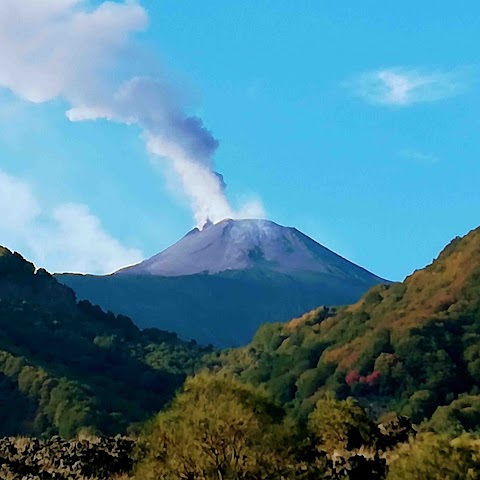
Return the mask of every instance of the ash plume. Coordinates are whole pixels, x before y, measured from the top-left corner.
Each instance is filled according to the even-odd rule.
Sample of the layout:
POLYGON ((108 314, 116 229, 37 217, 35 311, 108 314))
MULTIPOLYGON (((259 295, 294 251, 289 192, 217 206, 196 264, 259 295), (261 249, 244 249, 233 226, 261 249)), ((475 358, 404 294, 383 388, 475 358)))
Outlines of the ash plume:
POLYGON ((189 199, 193 209, 197 225, 201 226, 209 219, 214 222, 235 215, 225 195, 225 183, 222 176, 214 171, 212 157, 218 146, 218 142, 203 124, 202 120, 194 116, 187 116, 180 103, 179 96, 167 85, 153 79, 139 77, 128 81, 110 98, 94 105, 81 105, 68 110, 67 117, 72 121, 80 121, 102 119, 128 124, 138 124, 143 130, 148 151, 155 156, 169 159, 181 180, 184 191, 189 199))
POLYGON ((140 127, 148 150, 159 163, 168 159, 179 177, 184 192, 190 203, 197 225, 202 227, 207 220, 216 222, 225 218, 257 217, 265 215, 259 201, 248 202, 237 211, 232 208, 227 198, 223 178, 214 168, 213 157, 219 143, 199 118, 190 114, 181 96, 166 82, 161 74, 154 77, 139 72, 136 76, 113 82, 112 78, 120 77, 130 63, 132 34, 146 29, 148 22, 147 11, 135 0, 116 2, 106 1, 95 7, 87 0, 3 0, 0 4, 0 86, 9 89, 24 100, 40 103, 60 97, 71 105, 66 114, 71 121, 82 121, 102 119, 140 127))

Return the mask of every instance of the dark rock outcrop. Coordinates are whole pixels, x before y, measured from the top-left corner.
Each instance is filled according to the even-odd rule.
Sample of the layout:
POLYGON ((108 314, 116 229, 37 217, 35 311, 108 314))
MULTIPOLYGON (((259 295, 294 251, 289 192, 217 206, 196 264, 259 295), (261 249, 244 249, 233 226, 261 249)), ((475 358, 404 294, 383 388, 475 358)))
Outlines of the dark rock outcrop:
POLYGON ((48 440, 14 437, 0 439, 0 478, 11 480, 85 480, 89 479, 102 480, 108 479, 115 475, 129 472, 133 467, 135 444, 133 440, 118 436, 113 438, 97 437, 87 440, 64 441, 59 437, 53 437, 48 440))

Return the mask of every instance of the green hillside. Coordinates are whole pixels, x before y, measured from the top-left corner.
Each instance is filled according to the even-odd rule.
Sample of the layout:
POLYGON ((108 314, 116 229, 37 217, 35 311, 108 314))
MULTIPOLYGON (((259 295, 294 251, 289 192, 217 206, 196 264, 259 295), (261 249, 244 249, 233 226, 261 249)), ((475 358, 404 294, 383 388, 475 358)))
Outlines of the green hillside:
POLYGON ((404 282, 374 287, 353 305, 337 308, 320 307, 289 322, 263 325, 247 347, 218 351, 178 339, 175 334, 153 329, 141 331, 127 317, 106 312, 86 301, 77 302, 72 290, 58 283, 53 277, 3 248, 0 254, 0 436, 20 434, 72 437, 83 430, 91 440, 62 441, 57 437, 41 442, 33 439, 11 438, 0 440, 0 474, 21 479, 27 473, 39 476, 54 473, 61 478, 93 478, 114 480, 246 478, 328 480, 478 478, 480 443, 480 228, 465 237, 454 239, 431 265, 410 275, 404 282), (131 439, 100 439, 89 434, 97 432, 109 434, 128 431, 135 433, 131 439), (210 370, 183 381, 188 376, 206 367, 210 370), (89 458, 103 459, 97 466, 89 458))
POLYGON ((0 405, 0 435, 26 434, 45 435, 58 433, 68 438, 83 428, 110 434, 125 431, 128 425, 144 420, 171 399, 176 389, 181 386, 187 374, 193 374, 197 360, 209 350, 194 343, 179 340, 175 334, 153 329, 141 331, 127 317, 104 312, 87 301, 76 302, 73 291, 59 283, 44 270, 35 271, 34 266, 19 256, 1 247, 0 252, 0 405))
POLYGON ((300 416, 305 415, 326 392, 334 392, 340 399, 351 395, 359 399, 376 413, 393 410, 406 414, 416 422, 432 415, 439 406, 447 404, 466 393, 475 396, 480 393, 480 228, 461 238, 455 238, 431 265, 415 272, 403 282, 373 287, 355 304, 337 309, 321 307, 285 324, 279 323, 262 326, 248 346, 214 355, 209 365, 213 369, 237 374, 246 382, 267 387, 279 401, 294 409, 300 416))
POLYGON ((0 393, 2 404, 13 407, 0 410, 0 434, 24 433, 73 435, 82 427, 107 433, 125 431, 130 424, 142 421, 163 407, 187 376, 204 367, 237 376, 244 382, 262 386, 299 419, 304 418, 328 392, 342 399, 352 395, 377 416, 392 410, 407 415, 416 423, 431 417, 431 429, 442 430, 441 423, 458 430, 478 428, 480 422, 480 228, 461 239, 455 239, 430 266, 415 272, 403 282, 374 287, 355 304, 337 309, 321 307, 287 323, 264 324, 247 347, 219 352, 178 339, 175 334, 152 329, 141 331, 125 316, 107 313, 86 301, 76 302, 73 292, 43 270, 34 271, 34 266, 3 248, 0 252, 0 393))

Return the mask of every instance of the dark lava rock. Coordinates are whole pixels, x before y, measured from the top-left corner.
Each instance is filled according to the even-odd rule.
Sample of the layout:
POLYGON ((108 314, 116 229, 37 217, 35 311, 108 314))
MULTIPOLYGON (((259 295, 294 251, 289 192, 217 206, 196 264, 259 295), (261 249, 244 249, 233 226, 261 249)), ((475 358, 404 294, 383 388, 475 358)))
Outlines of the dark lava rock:
POLYGON ((8 480, 106 480, 117 474, 127 473, 133 468, 135 444, 133 440, 118 436, 113 438, 97 437, 86 440, 78 440, 66 441, 56 436, 48 440, 42 440, 31 438, 22 438, 12 437, 0 439, 0 478, 8 480))

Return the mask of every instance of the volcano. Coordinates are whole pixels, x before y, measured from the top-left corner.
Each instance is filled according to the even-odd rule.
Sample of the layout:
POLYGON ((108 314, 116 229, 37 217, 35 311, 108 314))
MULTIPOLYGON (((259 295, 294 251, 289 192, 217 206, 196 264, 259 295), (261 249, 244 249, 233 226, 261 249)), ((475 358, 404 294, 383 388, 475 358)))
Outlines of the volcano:
POLYGON ((255 269, 263 269, 288 274, 317 273, 341 278, 378 283, 381 279, 327 249, 295 228, 281 226, 273 222, 265 220, 236 220, 228 219, 215 224, 207 224, 201 231, 197 228, 191 231, 179 241, 159 254, 137 265, 120 270, 118 274, 143 275, 179 276, 197 274, 216 274, 222 272, 255 269))
POLYGON ((285 321, 319 305, 339 305, 355 302, 371 286, 386 281, 326 248, 295 228, 282 226, 267 220, 236 220, 228 219, 215 224, 208 224, 202 229, 195 228, 176 243, 160 253, 136 265, 125 268, 109 276, 60 275, 60 280, 75 290, 78 296, 89 300, 115 312, 127 314, 141 327, 156 327, 177 332, 183 337, 220 346, 238 346, 247 342, 261 323, 276 321, 285 321))

